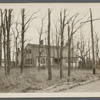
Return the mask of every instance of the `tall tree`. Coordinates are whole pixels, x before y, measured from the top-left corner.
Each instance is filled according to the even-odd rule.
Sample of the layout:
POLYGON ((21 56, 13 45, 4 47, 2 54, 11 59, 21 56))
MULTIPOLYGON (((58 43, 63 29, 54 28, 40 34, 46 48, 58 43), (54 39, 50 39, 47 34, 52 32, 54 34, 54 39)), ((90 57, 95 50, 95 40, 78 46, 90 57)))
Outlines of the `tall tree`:
POLYGON ((60 15, 60 30, 61 38, 61 42, 60 55, 60 77, 62 80, 63 74, 62 68, 63 64, 63 52, 64 38, 64 32, 65 24, 66 14, 66 10, 65 8, 63 12, 61 10, 60 15), (63 17, 62 15, 63 14, 63 17))
POLYGON ((99 39, 96 33, 96 39, 95 37, 96 41, 96 67, 98 64, 100 68, 100 64, 99 55, 99 46, 98 42, 99 44, 99 39))
POLYGON ((24 61, 24 49, 25 37, 25 33, 29 27, 31 21, 37 17, 33 17, 33 15, 37 13, 37 12, 32 13, 30 17, 26 20, 25 21, 26 18, 25 9, 21 9, 21 21, 22 19, 21 28, 21 73, 23 73, 24 61))
POLYGON ((48 9, 48 80, 51 80, 52 78, 51 63, 51 57, 50 52, 51 54, 50 49, 50 34, 51 22, 51 11, 52 10, 48 9))
MULTIPOLYGON (((71 48, 71 40, 72 39, 68 39, 68 77, 70 76, 70 64, 71 58, 70 60, 71 48)), ((70 34, 70 26, 68 24, 68 38, 69 38, 70 34)))
POLYGON ((57 23, 56 22, 55 27, 56 33, 55 31, 56 35, 55 33, 56 39, 56 50, 57 54, 56 52, 57 58, 57 62, 58 68, 60 66, 59 63, 60 65, 59 61, 60 57, 59 53, 60 55, 59 51, 60 51, 59 41, 59 37, 60 35, 57 27, 57 23))
POLYGON ((1 19, 2 25, 1 29, 2 27, 3 39, 3 44, 4 56, 4 61, 5 71, 5 75, 7 75, 7 55, 6 57, 7 53, 7 46, 6 33, 6 27, 5 23, 6 25, 5 20, 5 13, 3 14, 2 10, 1 12, 1 19), (4 16, 3 17, 3 15, 4 15, 4 16))
POLYGON ((2 65, 2 9, 0 10, 1 12, 1 21, 0 34, 0 68, 2 65))
MULTIPOLYGON (((70 48, 71 47, 71 43, 72 43, 73 35, 81 28, 82 25, 79 24, 80 22, 87 14, 86 14, 84 16, 78 19, 77 19, 79 15, 79 13, 77 13, 70 18, 69 20, 68 26, 69 25, 69 29, 68 30, 70 30, 68 34, 70 35, 68 36, 68 44, 69 44, 69 49, 68 49, 68 53, 70 53, 70 54, 68 54, 69 57, 68 58, 70 58, 70 54, 72 54, 73 51, 72 51, 73 49, 72 50, 70 48)), ((70 64, 68 64, 68 76, 70 76, 71 73, 71 71, 70 71, 70 64)), ((70 63, 70 61, 67 62, 70 63)), ((73 47, 72 47, 73 48, 73 47)), ((73 58, 72 59, 73 59, 73 58)))
POLYGON ((90 7, 90 21, 91 31, 91 35, 92 47, 92 52, 93 64, 93 74, 96 74, 95 61, 94 46, 94 41, 93 28, 93 24, 92 15, 92 11, 90 7))
POLYGON ((18 64, 18 43, 19 33, 20 33, 18 29, 18 19, 15 23, 15 26, 16 32, 12 29, 14 37, 15 42, 14 40, 15 44, 14 42, 15 45, 16 53, 15 63, 16 61, 15 65, 17 68, 18 64))
POLYGON ((14 10, 10 9, 7 9, 9 10, 5 9, 5 17, 6 25, 7 39, 7 74, 10 74, 10 68, 11 62, 11 58, 10 45, 10 33, 11 25, 12 11, 14 10))
POLYGON ((22 25, 21 38, 21 74, 23 72, 24 62, 24 37, 25 27, 24 23, 25 25, 24 21, 25 23, 24 19, 25 21, 25 9, 22 9, 21 11, 22 21, 22 25))
POLYGON ((72 58, 71 56, 72 60, 71 58, 72 62, 72 65, 71 65, 73 69, 74 65, 73 62, 74 64, 74 55, 73 57, 74 49, 74 37, 72 35, 72 41, 71 39, 72 43, 71 41, 72 47, 71 51, 72 49, 72 58))
POLYGON ((38 64, 38 72, 40 69, 40 61, 42 52, 41 47, 42 44, 43 46, 43 40, 41 39, 44 32, 43 31, 44 23, 45 15, 41 20, 41 27, 39 31, 38 29, 39 37, 39 51, 38 64))

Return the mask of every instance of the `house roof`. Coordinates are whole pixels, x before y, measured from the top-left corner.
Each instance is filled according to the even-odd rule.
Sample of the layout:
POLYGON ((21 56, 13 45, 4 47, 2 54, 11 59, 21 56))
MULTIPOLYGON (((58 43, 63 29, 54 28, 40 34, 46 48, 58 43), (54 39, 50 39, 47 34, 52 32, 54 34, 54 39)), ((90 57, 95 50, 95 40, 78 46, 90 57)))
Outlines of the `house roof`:
MULTIPOLYGON (((50 46, 51 53, 51 57, 57 57, 57 46, 50 46)), ((68 50, 66 45, 63 50, 63 57, 68 57, 68 50)), ((30 43, 26 46, 31 46, 33 48, 39 48, 39 45, 37 44, 30 44, 30 43)), ((46 53, 47 47, 47 45, 42 45, 41 48, 45 49, 43 55, 46 55, 47 51, 46 53)), ((76 57, 76 53, 77 54, 74 50, 73 55, 73 57, 76 57)), ((59 50, 59 57, 60 55, 60 46, 58 52, 59 50)), ((72 51, 70 55, 72 56, 72 51)), ((37 56, 38 56, 38 55, 37 54, 37 56)))
MULTIPOLYGON (((28 43, 27 45, 28 45, 34 48, 36 47, 39 48, 39 44, 32 44, 28 43)), ((41 45, 41 48, 45 48, 49 46, 47 45, 41 45)), ((51 48, 57 48, 57 46, 50 45, 51 48)), ((59 48, 60 48, 60 47, 59 46, 59 48)))

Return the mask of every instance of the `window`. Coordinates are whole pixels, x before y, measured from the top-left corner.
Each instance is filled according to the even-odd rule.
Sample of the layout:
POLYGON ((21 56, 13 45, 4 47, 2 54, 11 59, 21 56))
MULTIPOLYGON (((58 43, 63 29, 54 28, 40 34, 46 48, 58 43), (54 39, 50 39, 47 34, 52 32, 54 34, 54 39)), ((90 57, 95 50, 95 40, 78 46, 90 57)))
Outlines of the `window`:
POLYGON ((56 64, 59 63, 60 59, 58 58, 54 58, 54 61, 56 64))
POLYGON ((28 49, 26 50, 27 54, 31 54, 31 49, 28 49))
POLYGON ((43 64, 43 58, 41 58, 41 64, 43 64))
POLYGON ((31 49, 29 49, 29 54, 31 54, 31 49))
POLYGON ((28 64, 28 59, 26 59, 26 64, 28 64))
POLYGON ((32 64, 32 59, 26 59, 26 64, 32 64))
POLYGON ((29 60, 30 64, 32 64, 32 59, 29 60))
POLYGON ((41 58, 41 62, 40 60, 41 64, 45 64, 46 63, 46 59, 45 58, 41 58))
POLYGON ((45 58, 43 58, 43 62, 45 65, 45 58))

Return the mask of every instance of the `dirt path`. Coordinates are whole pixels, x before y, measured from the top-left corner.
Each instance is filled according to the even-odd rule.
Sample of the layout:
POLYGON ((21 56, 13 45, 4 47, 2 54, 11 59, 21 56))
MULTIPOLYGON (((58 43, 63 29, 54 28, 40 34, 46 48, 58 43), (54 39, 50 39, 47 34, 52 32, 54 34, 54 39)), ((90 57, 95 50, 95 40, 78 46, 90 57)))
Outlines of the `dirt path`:
MULTIPOLYGON (((63 92, 100 92, 100 80, 87 84, 81 86, 75 87, 71 89, 65 90, 63 92)), ((61 92, 62 92, 62 91, 61 92)))

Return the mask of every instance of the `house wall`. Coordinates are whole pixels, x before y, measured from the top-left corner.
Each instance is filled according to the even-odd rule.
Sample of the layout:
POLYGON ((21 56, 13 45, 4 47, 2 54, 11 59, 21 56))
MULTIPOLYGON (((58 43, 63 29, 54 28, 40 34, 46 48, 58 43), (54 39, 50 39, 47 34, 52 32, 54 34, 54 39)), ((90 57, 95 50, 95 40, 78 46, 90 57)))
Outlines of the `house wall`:
MULTIPOLYGON (((70 62, 70 66, 74 68, 76 68, 80 65, 79 64, 78 62, 79 62, 77 57, 74 57, 73 60, 73 62, 70 62)), ((63 60, 63 66, 68 67, 68 57, 65 57, 63 60)))
POLYGON ((35 62, 35 54, 36 54, 34 50, 35 49, 32 49, 32 47, 28 45, 25 49, 27 50, 25 50, 25 54, 26 56, 24 62, 25 60, 25 66, 31 66, 29 67, 34 66, 36 65, 35 62), (28 51, 30 51, 31 49, 31 52, 28 51), (34 53, 34 57, 33 55, 34 53))
MULTIPOLYGON (((36 67, 38 63, 37 62, 37 56, 39 56, 39 50, 37 46, 31 47, 33 46, 27 45, 25 49, 26 52, 25 53, 26 57, 25 55, 25 66, 31 66, 36 67), (32 63, 27 63, 27 60, 30 59, 32 60, 32 63), (28 52, 28 50, 31 50, 31 53, 28 52)), ((46 49, 45 48, 41 48, 41 52, 42 50, 43 52, 41 56, 47 56, 46 49)), ((41 65, 42 65, 42 64, 41 63, 41 65)))
MULTIPOLYGON (((40 60, 40 66, 46 66, 47 64, 47 57, 41 57, 40 60)), ((38 57, 35 59, 37 60, 36 63, 37 61, 36 67, 38 67, 39 66, 38 57)))
MULTIPOLYGON (((39 50, 39 46, 37 45, 28 45, 25 47, 24 60, 24 66, 28 66, 37 67, 38 65, 39 50), (27 62, 30 58, 31 59, 31 63, 27 63, 27 62), (29 50, 31 50, 31 53, 29 53, 29 50)), ((40 63, 40 66, 46 66, 47 64, 47 46, 41 46, 41 49, 40 49, 42 53, 41 54, 41 60, 40 58, 41 61, 39 62, 42 62, 42 59, 46 59, 45 63, 43 64, 44 63, 40 63)), ((51 47, 50 51, 51 49, 51 66, 54 66, 55 64, 55 63, 54 59, 57 58, 57 48, 51 47)), ((69 55, 67 54, 68 52, 66 49, 68 48, 64 48, 64 52, 63 53, 65 61, 64 59, 63 61, 63 65, 66 67, 68 67, 68 62, 66 62, 66 58, 69 58, 67 56, 69 55)), ((18 64, 20 67, 21 61, 21 52, 19 52, 18 57, 18 64)), ((78 60, 76 57, 76 62, 75 62, 72 64, 70 64, 74 66, 72 67, 77 67, 78 65, 78 60)))
POLYGON ((32 62, 33 60, 32 64, 35 68, 36 67, 37 61, 36 57, 37 57, 39 50, 38 52, 38 48, 31 48, 33 49, 32 52, 32 60, 33 58, 32 62))
MULTIPOLYGON (((40 60, 40 66, 48 66, 47 65, 47 57, 45 56, 46 57, 41 57, 40 60), (41 62, 42 62, 42 63, 41 64, 41 62)), ((51 60, 51 66, 54 66, 54 62, 52 57, 51 60)), ((39 65, 38 58, 35 59, 37 60, 36 63, 37 61, 36 67, 38 67, 39 65)))

